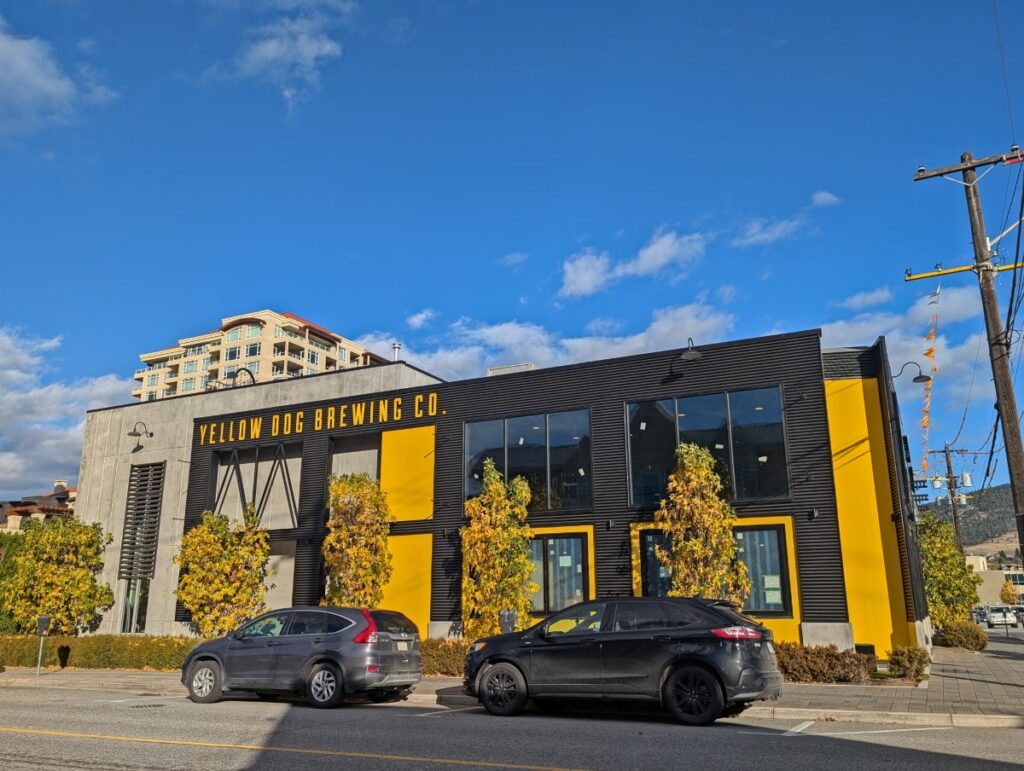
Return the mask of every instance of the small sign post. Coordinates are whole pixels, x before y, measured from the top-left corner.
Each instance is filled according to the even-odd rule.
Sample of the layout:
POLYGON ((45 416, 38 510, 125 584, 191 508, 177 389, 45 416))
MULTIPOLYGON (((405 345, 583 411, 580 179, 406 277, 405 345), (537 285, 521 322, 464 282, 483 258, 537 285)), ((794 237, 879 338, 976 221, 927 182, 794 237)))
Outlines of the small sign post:
POLYGON ((41 615, 38 620, 39 645, 37 659, 37 670, 36 674, 37 680, 40 674, 41 663, 43 652, 44 640, 49 627, 51 619, 49 615, 41 615))

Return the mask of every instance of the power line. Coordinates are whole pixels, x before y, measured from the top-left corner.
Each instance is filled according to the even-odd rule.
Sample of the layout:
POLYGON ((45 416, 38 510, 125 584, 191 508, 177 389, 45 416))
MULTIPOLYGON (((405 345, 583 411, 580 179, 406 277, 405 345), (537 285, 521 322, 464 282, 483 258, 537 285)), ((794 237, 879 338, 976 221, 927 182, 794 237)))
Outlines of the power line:
POLYGON ((997 0, 992 0, 992 7, 1001 65, 1010 128, 1012 140, 1016 143, 1014 119, 1008 83, 1005 55, 997 6, 997 0))
MULTIPOLYGON (((970 384, 960 424, 955 437, 951 440, 950 444, 956 444, 960 436, 965 424, 972 396, 974 382, 978 364, 980 359, 981 345, 983 338, 979 335, 976 357, 972 370, 970 384)), ((1016 271, 1013 273, 1016 275, 1016 271)))

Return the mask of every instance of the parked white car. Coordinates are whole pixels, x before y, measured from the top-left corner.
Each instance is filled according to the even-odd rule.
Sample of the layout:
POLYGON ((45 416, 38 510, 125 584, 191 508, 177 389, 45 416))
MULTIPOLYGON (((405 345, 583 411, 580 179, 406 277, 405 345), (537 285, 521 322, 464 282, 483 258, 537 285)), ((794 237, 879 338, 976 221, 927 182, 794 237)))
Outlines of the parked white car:
POLYGON ((988 611, 987 624, 990 629, 996 626, 1011 626, 1016 628, 1019 624, 1018 617, 1011 607, 998 605, 994 605, 989 607, 988 611))

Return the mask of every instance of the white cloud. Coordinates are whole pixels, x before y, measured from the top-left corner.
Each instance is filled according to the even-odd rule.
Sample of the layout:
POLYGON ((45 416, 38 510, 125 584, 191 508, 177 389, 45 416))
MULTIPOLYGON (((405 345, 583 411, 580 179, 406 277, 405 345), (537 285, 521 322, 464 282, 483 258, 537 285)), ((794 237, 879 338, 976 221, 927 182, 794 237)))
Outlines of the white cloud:
POLYGON ((17 36, 4 19, 0 16, 0 135, 26 133, 48 124, 65 122, 73 118, 82 106, 110 102, 117 93, 103 84, 97 69, 84 65, 79 67, 74 75, 68 73, 59 63, 50 44, 39 38, 17 36))
POLYGON ((16 329, 0 328, 0 356, 6 365, 0 373, 0 500, 49 491, 55 479, 76 479, 81 457, 81 444, 86 410, 128 401, 132 382, 111 374, 69 382, 61 381, 45 382, 47 356, 52 356, 61 344, 60 338, 45 339, 26 337, 16 329))
MULTIPOLYGON (((545 367, 681 347, 685 346, 688 336, 699 342, 720 341, 731 332, 735 324, 735 316, 700 302, 656 310, 647 328, 633 335, 601 334, 589 327, 587 336, 563 337, 535 323, 510 321, 488 324, 477 324, 464 319, 452 325, 442 340, 432 349, 403 349, 405 359, 415 365, 447 379, 459 379, 483 375, 488 367, 529 362, 545 367)), ((362 338, 358 341, 372 350, 384 350, 394 337, 390 332, 376 332, 362 338)))
POLYGON ((893 297, 892 291, 887 287, 883 286, 872 290, 863 291, 846 298, 838 304, 842 307, 853 310, 860 310, 889 302, 893 297))
POLYGON ((716 294, 720 301, 725 304, 730 304, 737 298, 738 290, 736 286, 732 284, 726 284, 717 288, 716 294))
POLYGON ((827 190, 820 190, 812 193, 811 200, 811 205, 815 207, 825 207, 838 206, 843 201, 839 197, 827 190))
POLYGON ((600 291, 611 279, 611 259, 607 253, 598 253, 589 249, 582 252, 572 255, 563 264, 563 280, 559 295, 566 297, 584 297, 600 291))
POLYGON ((517 269, 525 263, 528 259, 528 253, 524 252, 513 252, 505 255, 499 260, 500 264, 513 269, 513 270, 517 269))
POLYGON ((687 267, 703 256, 709 238, 704 232, 681 235, 674 231, 659 229, 632 259, 614 264, 607 253, 598 253, 591 249, 570 256, 563 264, 563 280, 559 295, 565 297, 583 297, 597 293, 610 284, 625 277, 656 275, 669 268, 675 267, 677 276, 684 275, 687 267))
POLYGON ((409 327, 413 329, 420 329, 432 320, 436 314, 433 309, 427 308, 407 317, 406 322, 409 327))
POLYGON ((619 332, 623 327, 623 322, 618 319, 606 317, 604 318, 595 318, 588 323, 585 328, 589 335, 610 335, 619 332))
POLYGON ((739 248, 754 246, 770 245, 779 241, 795 237, 806 223, 806 219, 801 214, 793 217, 773 220, 761 218, 750 219, 743 227, 740 233, 730 241, 731 246, 739 248))

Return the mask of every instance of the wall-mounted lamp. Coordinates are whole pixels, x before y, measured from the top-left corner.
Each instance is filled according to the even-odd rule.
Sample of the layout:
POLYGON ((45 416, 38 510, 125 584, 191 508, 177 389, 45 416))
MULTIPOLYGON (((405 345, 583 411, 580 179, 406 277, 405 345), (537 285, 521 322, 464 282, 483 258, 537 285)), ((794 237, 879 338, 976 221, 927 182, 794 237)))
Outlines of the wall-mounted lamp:
POLYGON ((137 452, 142 449, 141 440, 143 436, 150 438, 154 436, 153 432, 148 430, 147 425, 142 421, 137 421, 132 430, 127 432, 127 436, 136 438, 136 444, 130 452, 137 452), (139 426, 141 426, 143 430, 139 431, 139 426))
POLYGON ((683 361, 696 361, 702 359, 702 354, 695 348, 693 340, 691 336, 688 340, 688 348, 679 354, 678 358, 683 361))
POLYGON ((255 384, 256 382, 254 374, 248 369, 242 366, 230 375, 232 387, 238 386, 237 377, 244 372, 250 377, 250 384, 255 384))
POLYGON ((918 372, 919 374, 912 379, 912 383, 928 383, 933 379, 928 375, 924 374, 919 364, 911 361, 912 362, 906 362, 901 368, 898 374, 894 376, 894 379, 900 377, 907 366, 913 365, 918 368, 918 372))

